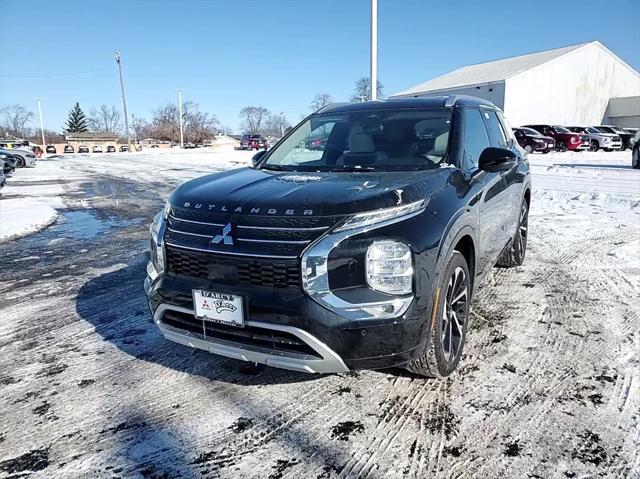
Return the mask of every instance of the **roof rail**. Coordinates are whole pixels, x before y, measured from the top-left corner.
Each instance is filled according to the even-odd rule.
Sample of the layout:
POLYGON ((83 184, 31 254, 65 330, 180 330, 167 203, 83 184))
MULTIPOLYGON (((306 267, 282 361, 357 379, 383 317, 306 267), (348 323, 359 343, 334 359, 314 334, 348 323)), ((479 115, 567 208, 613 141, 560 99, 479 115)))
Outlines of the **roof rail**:
POLYGON ((445 107, 453 107, 455 104, 458 98, 458 96, 454 94, 455 95, 452 95, 448 96, 445 102, 445 107))
POLYGON ((324 111, 329 108, 338 106, 343 105, 349 104, 351 102, 336 102, 328 104, 316 111, 316 113, 320 113, 324 111))

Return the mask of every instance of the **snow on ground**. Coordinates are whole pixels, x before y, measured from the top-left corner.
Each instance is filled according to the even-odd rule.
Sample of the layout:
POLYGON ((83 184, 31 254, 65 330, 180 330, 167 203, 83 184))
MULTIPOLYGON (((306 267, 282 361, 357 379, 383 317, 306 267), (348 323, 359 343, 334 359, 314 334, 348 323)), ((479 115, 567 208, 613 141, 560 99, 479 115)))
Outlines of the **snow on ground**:
POLYGON ((522 267, 496 270, 475 295, 465 353, 458 371, 445 381, 424 380, 397 370, 317 376, 254 366, 165 342, 150 322, 142 288, 149 221, 176 184, 192 177, 249 164, 252 152, 196 150, 176 151, 148 150, 141 153, 63 156, 41 160, 35 169, 17 171, 0 199, 0 212, 5 202, 23 199, 26 213, 33 198, 61 202, 58 221, 46 230, 0 246, 0 478, 32 474, 36 477, 287 477, 454 478, 535 477, 640 477, 640 170, 631 170, 631 152, 530 155, 534 188, 527 259, 522 267))

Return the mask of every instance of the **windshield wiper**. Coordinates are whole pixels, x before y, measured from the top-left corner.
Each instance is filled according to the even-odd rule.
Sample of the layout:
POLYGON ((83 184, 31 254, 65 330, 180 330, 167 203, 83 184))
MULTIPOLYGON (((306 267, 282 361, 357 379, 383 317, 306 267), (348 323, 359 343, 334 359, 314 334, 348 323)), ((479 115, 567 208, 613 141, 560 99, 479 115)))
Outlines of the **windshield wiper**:
POLYGON ((341 171, 346 172, 359 172, 364 171, 368 172, 372 171, 376 171, 376 168, 372 166, 352 165, 346 165, 338 167, 332 168, 328 171, 337 172, 341 171))
POLYGON ((281 165, 269 164, 265 164, 260 167, 260 169, 276 171, 291 171, 290 168, 285 167, 281 165))

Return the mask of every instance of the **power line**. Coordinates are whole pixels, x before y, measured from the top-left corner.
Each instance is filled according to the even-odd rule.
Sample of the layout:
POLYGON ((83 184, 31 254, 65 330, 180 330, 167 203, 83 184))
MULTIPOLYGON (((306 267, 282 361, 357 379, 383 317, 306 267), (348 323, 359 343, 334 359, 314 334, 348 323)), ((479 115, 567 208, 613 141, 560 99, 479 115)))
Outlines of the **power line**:
POLYGON ((58 73, 47 74, 31 75, 0 75, 1 78, 14 78, 18 79, 29 78, 45 78, 54 77, 73 76, 106 71, 116 69, 112 66, 103 68, 97 69, 78 72, 58 73))

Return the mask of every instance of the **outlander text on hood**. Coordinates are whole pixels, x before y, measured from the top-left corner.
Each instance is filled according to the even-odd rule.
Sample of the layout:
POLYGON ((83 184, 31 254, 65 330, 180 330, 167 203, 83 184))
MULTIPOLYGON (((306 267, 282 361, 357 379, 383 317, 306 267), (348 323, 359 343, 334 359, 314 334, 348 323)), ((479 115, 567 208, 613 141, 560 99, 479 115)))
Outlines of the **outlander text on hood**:
POLYGON ((496 264, 505 267, 521 265, 525 257, 531 185, 528 163, 501 111, 489 102, 472 97, 452 96, 331 105, 306 118, 271 150, 256 153, 253 166, 197 178, 178 187, 151 226, 151 254, 145 286, 155 323, 166 339, 236 359, 307 372, 328 373, 402 366, 420 375, 442 377, 454 371, 460 360, 469 323, 470 302, 478 285, 496 264))

